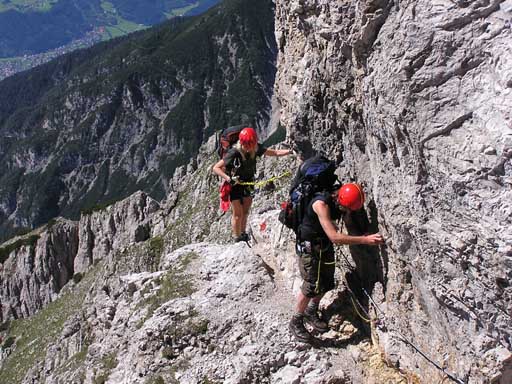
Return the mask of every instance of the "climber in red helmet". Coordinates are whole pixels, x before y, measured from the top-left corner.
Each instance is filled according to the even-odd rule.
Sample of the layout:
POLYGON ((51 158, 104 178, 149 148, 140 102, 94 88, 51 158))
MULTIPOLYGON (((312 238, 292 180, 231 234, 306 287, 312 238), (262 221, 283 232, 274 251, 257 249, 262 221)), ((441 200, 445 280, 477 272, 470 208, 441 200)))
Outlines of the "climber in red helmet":
POLYGON ((227 153, 223 159, 216 163, 213 167, 213 172, 232 184, 230 195, 232 210, 232 230, 235 242, 244 241, 249 241, 249 236, 246 231, 247 220, 252 203, 253 193, 254 188, 250 185, 242 185, 239 183, 254 182, 256 171, 256 159, 262 155, 271 156, 284 156, 292 153, 292 150, 286 149, 278 150, 267 148, 258 142, 256 131, 250 127, 246 127, 240 131, 238 138, 238 143, 233 146, 227 153))
POLYGON ((378 245, 384 243, 381 234, 374 234, 362 236, 353 236, 339 232, 334 222, 340 219, 344 213, 360 210, 364 206, 365 197, 361 187, 357 184, 349 183, 332 192, 328 191, 316 194, 306 208, 301 225, 300 240, 297 244, 297 253, 299 257, 299 267, 303 283, 297 298, 296 311, 289 324, 290 331, 298 341, 305 342, 311 341, 311 335, 305 327, 305 322, 318 332, 326 332, 328 328, 327 323, 318 316, 318 306, 321 299, 326 292, 334 288, 335 261, 333 244, 338 245, 344 244, 353 245, 359 244, 378 245))

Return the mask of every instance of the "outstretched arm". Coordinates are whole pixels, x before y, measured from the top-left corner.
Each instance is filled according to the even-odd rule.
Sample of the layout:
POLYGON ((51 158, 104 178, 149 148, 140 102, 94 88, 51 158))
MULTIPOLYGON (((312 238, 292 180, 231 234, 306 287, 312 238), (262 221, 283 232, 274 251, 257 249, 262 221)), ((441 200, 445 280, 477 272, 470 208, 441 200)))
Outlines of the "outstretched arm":
POLYGON ((337 244, 343 244, 354 245, 358 244, 375 245, 383 243, 383 237, 379 234, 375 234, 364 236, 353 236, 344 234, 338 231, 336 227, 332 222, 328 205, 324 202, 319 200, 313 203, 313 210, 318 216, 321 226, 332 243, 337 244))
POLYGON ((281 150, 275 149, 267 149, 264 153, 264 155, 269 156, 277 156, 275 157, 285 156, 291 154, 293 151, 290 149, 279 149, 281 150))

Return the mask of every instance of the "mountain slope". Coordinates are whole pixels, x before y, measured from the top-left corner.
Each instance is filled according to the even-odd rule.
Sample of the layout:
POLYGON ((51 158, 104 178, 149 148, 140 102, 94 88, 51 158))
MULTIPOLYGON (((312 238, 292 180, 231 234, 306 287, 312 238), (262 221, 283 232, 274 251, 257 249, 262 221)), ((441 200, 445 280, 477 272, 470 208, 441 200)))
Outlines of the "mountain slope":
POLYGON ((5 166, 0 174, 0 226, 3 238, 13 233, 13 227, 34 227, 57 215, 76 217, 81 209, 90 209, 128 195, 138 189, 143 189, 156 198, 164 197, 169 179, 177 165, 186 163, 208 136, 229 124, 244 121, 264 130, 270 119, 270 103, 275 71, 274 61, 276 53, 273 35, 273 10, 271 1, 252 2, 245 0, 229 0, 199 17, 188 20, 168 22, 151 30, 67 55, 37 69, 0 81, 0 154, 5 166))
MULTIPOLYGON (((294 242, 277 221, 276 201, 287 193, 289 178, 276 181, 277 190, 258 192, 250 224, 254 238, 252 249, 243 243, 230 244, 229 215, 219 216, 215 208, 218 204, 217 179, 210 170, 217 157, 209 151, 213 140, 204 146, 186 174, 180 170, 173 179, 173 188, 166 202, 160 204, 140 192, 103 210, 83 215, 78 223, 59 219, 39 232, 39 238, 30 244, 12 246, 0 272, 1 336, 5 353, 0 358, 0 382, 7 377, 13 383, 122 383, 309 383, 407 383, 395 370, 385 367, 363 333, 364 326, 351 308, 343 288, 323 301, 324 313, 330 320, 332 330, 325 335, 316 334, 317 346, 311 347, 294 341, 287 327, 294 305, 293 288, 299 287, 299 272, 293 256, 294 242), (269 224, 263 231, 261 222, 269 224), (12 291, 21 293, 13 298, 12 291)), ((267 178, 299 165, 290 158, 265 158, 259 165, 259 171, 267 178)))

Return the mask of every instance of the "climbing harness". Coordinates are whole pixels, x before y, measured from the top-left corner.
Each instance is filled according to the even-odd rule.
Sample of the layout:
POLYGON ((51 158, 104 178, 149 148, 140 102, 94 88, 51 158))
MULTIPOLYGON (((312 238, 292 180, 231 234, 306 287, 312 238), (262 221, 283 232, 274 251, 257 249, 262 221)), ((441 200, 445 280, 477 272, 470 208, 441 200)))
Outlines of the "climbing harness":
POLYGON ((292 175, 290 171, 287 171, 282 174, 278 176, 275 176, 266 180, 264 180, 257 182, 241 182, 237 183, 237 185, 248 186, 252 186, 256 188, 267 184, 275 181, 282 178, 289 177, 292 175))
MULTIPOLYGON (((392 330, 407 344, 408 344, 417 352, 430 363, 444 374, 451 380, 456 383, 461 384, 466 384, 464 381, 458 378, 453 374, 450 373, 443 368, 436 362, 428 356, 398 330, 390 328, 388 324, 388 328, 392 330)), ((384 313, 369 294, 362 284, 360 284, 361 290, 368 298, 372 304, 380 314, 381 318, 385 323, 386 317, 384 313)), ((344 278, 346 284, 348 289, 351 294, 351 299, 355 298, 355 300, 362 309, 365 314, 370 317, 368 312, 364 308, 348 285, 348 281, 344 278)), ((344 258, 347 265, 351 265, 349 261, 346 256, 342 253, 343 258, 344 258)), ((361 318, 362 316, 358 313, 361 318)))
POLYGON ((320 247, 319 258, 317 276, 317 278, 315 286, 315 293, 318 294, 320 293, 320 286, 319 288, 320 282, 320 275, 322 260, 322 247, 320 247))

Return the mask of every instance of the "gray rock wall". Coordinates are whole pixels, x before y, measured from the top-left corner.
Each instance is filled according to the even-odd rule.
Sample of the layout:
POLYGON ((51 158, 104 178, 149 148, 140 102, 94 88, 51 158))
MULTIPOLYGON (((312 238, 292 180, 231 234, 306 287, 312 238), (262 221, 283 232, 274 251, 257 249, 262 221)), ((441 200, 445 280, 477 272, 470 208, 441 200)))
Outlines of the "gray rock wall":
MULTIPOLYGON (((152 223, 159 221, 161 216, 153 215, 159 208, 158 203, 142 192, 137 192, 126 199, 104 209, 82 216, 80 221, 76 222, 60 218, 50 224, 22 237, 16 238, 0 246, 0 252, 10 251, 1 265, 0 274, 0 321, 16 318, 30 317, 57 298, 62 288, 76 275, 77 280, 88 271, 90 267, 105 259, 112 264, 115 257, 120 257, 121 252, 135 244, 144 242, 154 235, 154 228, 159 228, 152 223)), ((141 247, 138 251, 135 259, 126 255, 122 268, 129 268, 134 271, 146 268, 154 263, 154 256, 148 247, 141 247)))
POLYGON ((281 121, 287 128, 289 137, 305 155, 317 150, 324 151, 340 163, 340 172, 345 178, 363 183, 368 196, 368 213, 372 222, 387 239, 386 246, 375 260, 382 300, 378 302, 386 317, 385 326, 377 330, 381 346, 388 358, 399 366, 420 376, 426 383, 443 375, 396 336, 397 329, 456 376, 478 384, 488 379, 503 383, 512 381, 511 355, 512 337, 510 328, 512 312, 510 279, 512 275, 512 135, 512 64, 511 1, 364 1, 278 0, 276 6, 276 34, 279 50, 277 96, 282 106, 281 121))
POLYGON ((137 192, 128 198, 104 209, 86 215, 82 215, 79 224, 79 230, 80 242, 77 255, 74 261, 74 268, 76 272, 84 272, 94 263, 105 258, 112 257, 120 250, 133 244, 148 240, 152 235, 152 228, 150 215, 159 209, 159 204, 153 199, 143 192, 137 192))
POLYGON ((9 243, 3 244, 3 249, 18 241, 19 246, 14 246, 7 259, 0 265, 0 322, 12 318, 24 318, 32 315, 55 299, 61 289, 73 276, 73 260, 78 248, 78 228, 76 222, 61 220, 42 231, 25 237, 26 241, 15 239, 9 243))

